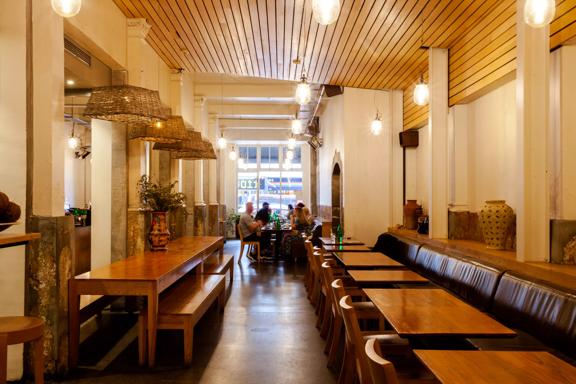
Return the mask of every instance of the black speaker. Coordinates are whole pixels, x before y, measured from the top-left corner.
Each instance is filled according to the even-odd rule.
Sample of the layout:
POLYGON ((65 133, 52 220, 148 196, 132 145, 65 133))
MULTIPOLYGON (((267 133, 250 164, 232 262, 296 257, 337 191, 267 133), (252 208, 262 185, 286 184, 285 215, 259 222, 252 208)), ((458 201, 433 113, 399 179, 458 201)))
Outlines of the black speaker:
POLYGON ((399 133, 400 145, 402 147, 418 147, 419 143, 419 139, 418 130, 408 130, 399 133))
POLYGON ((337 96, 338 95, 343 94, 344 90, 343 87, 334 85, 324 85, 324 88, 326 96, 329 97, 337 96))

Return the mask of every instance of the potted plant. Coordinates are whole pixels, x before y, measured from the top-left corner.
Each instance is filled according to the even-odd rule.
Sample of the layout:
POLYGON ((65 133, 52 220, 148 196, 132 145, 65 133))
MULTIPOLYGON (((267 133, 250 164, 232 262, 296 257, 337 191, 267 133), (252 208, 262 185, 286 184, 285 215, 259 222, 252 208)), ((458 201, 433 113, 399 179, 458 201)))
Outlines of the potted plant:
POLYGON ((229 209, 226 221, 227 227, 228 238, 233 238, 233 236, 234 236, 238 239, 239 239, 239 235, 237 231, 237 224, 239 223, 240 215, 233 209, 229 209), (229 235, 232 233, 236 235, 229 235))
POLYGON ((176 182, 165 185, 153 183, 147 175, 143 175, 138 183, 138 191, 140 200, 143 207, 151 211, 151 223, 148 237, 151 251, 167 250, 167 245, 169 241, 170 235, 168 228, 168 217, 167 213, 172 210, 185 206, 185 196, 183 193, 173 192, 176 182))

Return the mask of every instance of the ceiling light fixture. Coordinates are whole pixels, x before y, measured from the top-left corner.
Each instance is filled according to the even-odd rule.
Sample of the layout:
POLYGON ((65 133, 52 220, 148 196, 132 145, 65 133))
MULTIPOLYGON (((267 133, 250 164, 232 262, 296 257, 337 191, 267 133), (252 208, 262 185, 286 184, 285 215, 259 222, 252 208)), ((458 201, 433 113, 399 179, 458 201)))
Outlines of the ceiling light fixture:
POLYGON ((72 17, 78 14, 81 8, 82 2, 81 0, 51 0, 51 4, 54 11, 61 16, 67 18, 72 17))
POLYGON ((303 105, 308 104, 311 100, 311 89, 310 85, 307 81, 306 71, 304 65, 304 58, 302 61, 298 58, 294 60, 293 59, 293 63, 297 65, 302 63, 302 67, 301 78, 296 88, 295 95, 295 100, 299 105, 303 105))
POLYGON ((219 139, 218 137, 217 144, 218 148, 221 149, 225 149, 227 145, 227 141, 225 137, 223 136, 223 132, 221 132, 221 135, 219 139))
POLYGON ((71 86, 75 85, 75 81, 72 79, 68 79, 67 81, 66 79, 66 84, 71 86))
POLYGON ((540 28, 545 26, 549 24, 553 19, 555 15, 556 5, 554 0, 526 0, 524 8, 524 19, 526 23, 532 27, 536 28, 540 28))
POLYGON ((423 106, 429 103, 429 90, 428 86, 424 81, 423 75, 421 75, 419 82, 415 87, 414 91, 413 98, 414 103, 420 106, 423 106))
POLYGON ((314 18, 319 24, 324 25, 329 25, 335 22, 339 16, 340 10, 340 0, 312 0, 312 9, 314 18))
POLYGON ((296 141, 294 137, 292 135, 288 140, 288 148, 290 149, 294 149, 296 144, 296 141))
POLYGON ((378 110, 377 110, 375 119, 372 121, 371 126, 371 133, 376 136, 380 135, 382 131, 383 127, 381 116, 378 110))
POLYGON ((73 123, 72 128, 71 134, 69 138, 68 139, 68 147, 71 149, 75 150, 79 148, 81 144, 80 138, 76 137, 74 131, 75 127, 75 123, 73 123))
POLYGON ((232 146, 232 150, 230 151, 228 156, 230 160, 235 161, 237 158, 237 154, 234 146, 232 146))
POLYGON ((288 160, 292 160, 294 157, 294 152, 293 150, 290 150, 286 151, 286 159, 288 160))
POLYGON ((296 118, 295 117, 292 121, 291 126, 292 134, 297 135, 301 134, 303 131, 303 126, 302 121, 296 118))

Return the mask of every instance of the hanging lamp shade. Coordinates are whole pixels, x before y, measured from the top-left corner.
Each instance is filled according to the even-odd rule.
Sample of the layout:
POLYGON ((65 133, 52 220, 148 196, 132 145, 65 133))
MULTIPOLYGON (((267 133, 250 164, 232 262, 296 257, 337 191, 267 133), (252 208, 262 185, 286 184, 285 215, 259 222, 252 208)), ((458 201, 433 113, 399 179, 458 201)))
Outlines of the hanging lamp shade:
POLYGON ((150 123, 166 120, 167 118, 160 100, 158 91, 155 91, 144 88, 127 85, 115 86, 98 87, 93 89, 85 110, 84 115, 97 119, 129 123, 139 123, 137 122, 150 123))
POLYGON ((217 158, 212 144, 206 139, 202 139, 202 144, 201 149, 196 149, 177 151, 171 151, 171 158, 176 159, 194 160, 205 159, 215 159, 217 158))
POLYGON ((191 130, 187 130, 187 139, 180 142, 172 143, 155 143, 153 149, 156 150, 165 150, 171 152, 171 158, 176 159, 188 159, 192 160, 199 159, 216 159, 216 155, 212 145, 208 140, 203 139, 201 133, 191 130))
POLYGON ((182 117, 177 115, 170 115, 166 121, 159 121, 152 123, 131 123, 128 127, 128 139, 138 139, 146 141, 170 144, 180 142, 188 138, 184 122, 182 117))

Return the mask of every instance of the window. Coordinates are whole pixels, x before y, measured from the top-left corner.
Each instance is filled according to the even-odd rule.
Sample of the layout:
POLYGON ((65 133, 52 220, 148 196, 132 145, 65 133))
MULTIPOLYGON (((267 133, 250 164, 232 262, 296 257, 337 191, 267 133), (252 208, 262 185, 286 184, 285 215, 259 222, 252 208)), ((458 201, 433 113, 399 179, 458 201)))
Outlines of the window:
POLYGON ((237 202, 238 212, 244 212, 246 202, 252 201, 256 210, 260 208, 263 202, 268 202, 272 210, 286 215, 288 211, 287 204, 295 205, 298 200, 303 200, 303 178, 301 148, 297 147, 293 150, 294 156, 290 163, 289 169, 280 165, 286 158, 287 146, 239 146, 239 158, 243 159, 244 164, 238 165, 237 202))

